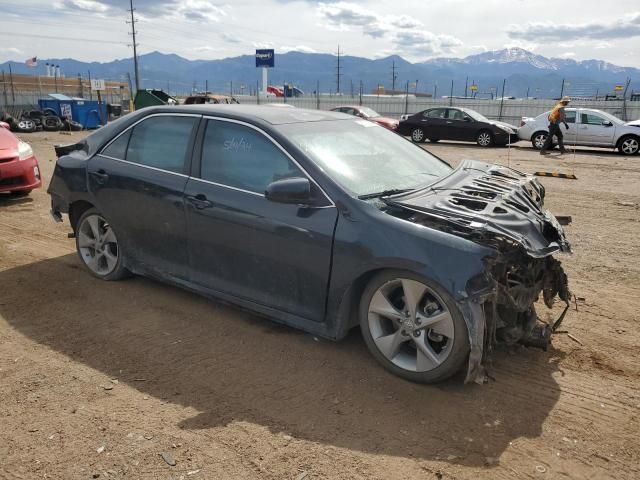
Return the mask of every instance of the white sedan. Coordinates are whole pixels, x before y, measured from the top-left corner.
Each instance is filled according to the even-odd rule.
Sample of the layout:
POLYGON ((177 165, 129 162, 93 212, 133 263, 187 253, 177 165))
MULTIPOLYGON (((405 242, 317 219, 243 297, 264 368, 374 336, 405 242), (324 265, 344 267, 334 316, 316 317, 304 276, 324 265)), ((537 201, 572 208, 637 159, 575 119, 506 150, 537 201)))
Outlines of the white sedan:
MULTIPOLYGON (((601 110, 582 108, 566 108, 566 119, 569 126, 568 131, 561 123, 561 128, 564 135, 564 143, 570 145, 591 146, 618 149, 621 154, 628 155, 636 155, 640 149, 640 128, 626 123, 612 115, 601 110)), ((534 148, 541 149, 548 135, 548 116, 550 112, 546 112, 536 117, 523 117, 517 134, 521 140, 531 141, 534 148)))

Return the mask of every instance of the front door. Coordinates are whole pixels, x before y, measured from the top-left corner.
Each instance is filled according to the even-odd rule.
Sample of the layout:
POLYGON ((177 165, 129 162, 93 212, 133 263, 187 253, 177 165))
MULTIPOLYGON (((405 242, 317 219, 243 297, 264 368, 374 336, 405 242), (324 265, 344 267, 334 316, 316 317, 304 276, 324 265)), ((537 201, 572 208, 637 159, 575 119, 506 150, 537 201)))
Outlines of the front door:
POLYGON ((127 130, 88 162, 89 187, 96 201, 96 207, 112 225, 129 263, 150 272, 184 279, 188 279, 188 262, 183 194, 187 179, 186 171, 197 123, 199 116, 181 116, 158 115, 148 117, 127 130))
POLYGON ((452 108, 447 109, 446 127, 447 131, 447 137, 442 138, 448 138, 452 140, 469 141, 476 141, 476 127, 474 127, 472 119, 465 113, 461 110, 452 108))
POLYGON ((261 131, 246 124, 224 120, 210 120, 202 128, 203 137, 200 167, 188 181, 185 192, 190 263, 192 281, 205 287, 311 320, 320 322, 324 320, 325 303, 330 270, 334 230, 338 212, 329 199, 313 184, 317 201, 313 207, 276 203, 265 199, 264 192, 268 184, 278 179, 307 176, 299 166, 277 145, 261 131))
POLYGON ((581 121, 578 130, 579 143, 585 145, 604 146, 608 146, 612 145, 615 131, 615 126, 604 117, 594 112, 587 110, 581 110, 580 115, 581 121))

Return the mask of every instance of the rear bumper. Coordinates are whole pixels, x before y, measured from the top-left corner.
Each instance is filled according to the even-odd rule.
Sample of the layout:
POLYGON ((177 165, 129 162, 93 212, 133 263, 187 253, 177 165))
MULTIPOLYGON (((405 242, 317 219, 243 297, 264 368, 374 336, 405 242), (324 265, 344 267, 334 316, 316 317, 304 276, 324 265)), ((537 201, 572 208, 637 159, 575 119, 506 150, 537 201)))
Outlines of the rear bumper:
POLYGON ((19 191, 31 190, 40 187, 42 183, 41 180, 39 166, 35 156, 24 160, 13 160, 9 162, 0 163, 0 192, 19 191))

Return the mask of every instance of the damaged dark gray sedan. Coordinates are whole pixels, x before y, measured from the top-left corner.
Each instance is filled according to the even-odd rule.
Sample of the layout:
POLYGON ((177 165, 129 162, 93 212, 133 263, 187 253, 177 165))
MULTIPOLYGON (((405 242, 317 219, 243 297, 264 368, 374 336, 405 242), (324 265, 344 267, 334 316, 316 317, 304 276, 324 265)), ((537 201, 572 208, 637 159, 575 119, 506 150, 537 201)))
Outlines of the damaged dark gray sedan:
POLYGON ((68 213, 81 261, 95 277, 113 281, 133 273, 148 276, 222 300, 281 322, 330 339, 340 339, 358 325, 371 354, 388 370, 411 381, 439 382, 466 367, 466 380, 480 382, 486 378, 485 361, 497 342, 545 346, 563 314, 552 324, 538 322, 534 305, 540 296, 549 308, 556 302, 569 303, 567 278, 554 254, 571 250, 557 219, 543 208, 545 190, 535 178, 508 168, 469 160, 456 169, 403 138, 371 122, 336 113, 251 106, 154 107, 132 113, 75 144, 57 148, 58 159, 49 189, 55 220, 68 213))

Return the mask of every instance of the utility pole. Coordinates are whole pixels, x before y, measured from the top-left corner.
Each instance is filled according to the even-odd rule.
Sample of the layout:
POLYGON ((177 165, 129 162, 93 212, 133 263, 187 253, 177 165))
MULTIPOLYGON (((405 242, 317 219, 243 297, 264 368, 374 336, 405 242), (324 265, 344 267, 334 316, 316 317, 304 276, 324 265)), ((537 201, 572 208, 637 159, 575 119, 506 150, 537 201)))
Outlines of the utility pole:
POLYGON ((562 82, 560 96, 561 99, 563 96, 565 84, 565 80, 563 77, 562 82))
POLYGON ((395 65, 395 61, 393 61, 392 64, 392 96, 395 92, 395 84, 397 77, 395 65))
POLYGON ((205 95, 208 95, 208 79, 205 79, 205 95))
POLYGON ((467 97, 468 83, 468 77, 467 75, 465 82, 465 98, 467 97))
POLYGON ((136 33, 135 24, 137 21, 134 17, 135 10, 133 6, 133 0, 130 0, 130 9, 131 21, 126 23, 131 23, 131 28, 132 42, 134 61, 134 71, 136 92, 140 89, 139 77, 139 70, 137 52, 136 33))
POLYGON ((337 59, 337 63, 336 84, 336 93, 340 95, 340 79, 342 75, 341 71, 340 58, 341 54, 340 50, 340 46, 338 44, 337 59))

